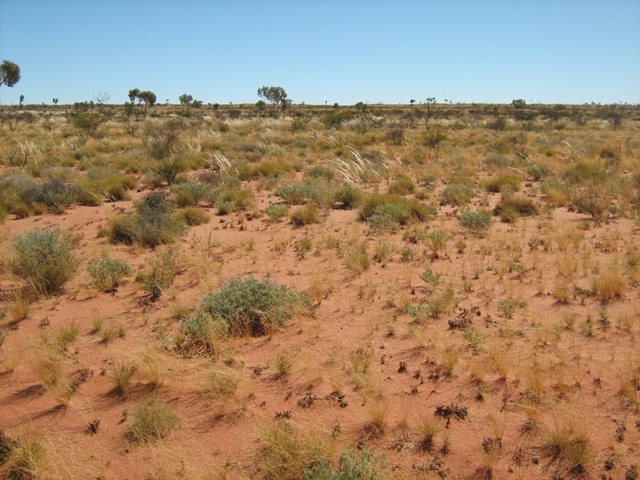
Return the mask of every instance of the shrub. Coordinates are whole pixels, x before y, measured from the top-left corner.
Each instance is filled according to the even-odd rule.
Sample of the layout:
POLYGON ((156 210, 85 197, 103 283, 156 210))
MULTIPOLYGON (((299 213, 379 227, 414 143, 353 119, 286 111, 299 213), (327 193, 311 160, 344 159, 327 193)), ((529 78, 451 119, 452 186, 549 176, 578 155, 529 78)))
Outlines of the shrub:
POLYGON ((247 209, 255 203, 254 197, 249 189, 229 188, 221 192, 218 197, 215 204, 218 209, 218 215, 225 215, 238 210, 242 211, 247 209))
POLYGON ((129 199, 129 191, 135 188, 137 180, 133 177, 122 175, 118 171, 111 167, 94 167, 89 170, 85 176, 76 182, 76 186, 78 189, 78 202, 84 205, 97 205, 101 203, 104 198, 107 202, 111 202, 129 199))
POLYGON ((181 218, 172 215, 175 207, 166 194, 161 192, 152 192, 134 203, 136 215, 118 215, 110 220, 109 236, 111 243, 123 243, 131 245, 137 243, 151 247, 174 242, 184 231, 185 225, 181 218))
POLYGON ((318 207, 314 204, 310 204, 298 208, 291 213, 290 217, 294 225, 298 226, 302 226, 320 222, 321 218, 320 211, 318 207))
POLYGON ((105 257, 92 263, 88 267, 88 271, 94 281, 95 287, 104 292, 115 292, 122 282, 124 278, 131 275, 131 269, 127 264, 120 260, 114 260, 105 256, 105 257))
POLYGON ((464 185, 458 184, 449 184, 443 191, 441 195, 441 201, 443 204, 447 204, 455 206, 461 206, 466 204, 473 198, 475 194, 473 190, 464 185))
POLYGON ((48 210, 57 213, 62 213, 72 204, 77 201, 79 195, 79 191, 78 187, 68 185, 61 181, 56 179, 52 179, 37 187, 29 190, 23 193, 29 203, 39 203, 45 205, 48 210))
POLYGON ((307 313, 310 306, 310 302, 307 296, 285 286, 275 284, 268 280, 256 280, 252 278, 234 278, 225 282, 219 291, 208 295, 202 302, 203 310, 211 317, 211 321, 222 323, 227 331, 234 335, 245 336, 245 335, 258 336, 270 333, 277 329, 283 322, 298 314, 307 313))
POLYGON ((436 214, 434 208, 415 200, 408 200, 398 195, 386 194, 373 194, 368 196, 364 199, 364 203, 360 210, 360 219, 374 224, 385 224, 385 220, 392 225, 403 225, 415 221, 425 221, 431 218, 436 214))
POLYGON ((340 457, 337 470, 333 470, 326 462, 325 460, 321 460, 319 464, 303 472, 303 480, 375 480, 380 479, 387 468, 386 459, 385 455, 376 455, 365 448, 359 454, 352 451, 343 453, 340 457))
POLYGON ((195 206, 204 201, 215 201, 219 190, 207 183, 196 180, 177 184, 171 186, 171 191, 174 196, 177 207, 183 207, 195 206))
POLYGON ((127 437, 130 442, 135 444, 146 443, 154 441, 163 438, 180 425, 180 419, 170 406, 155 399, 152 399, 144 404, 137 406, 133 413, 133 421, 127 433, 127 437))
POLYGON ((462 227, 468 230, 475 232, 481 232, 485 231, 489 229, 492 223, 492 219, 490 214, 484 211, 476 212, 470 211, 466 211, 462 213, 459 219, 459 222, 462 227))
POLYGON ((598 223, 602 221, 605 211, 611 202, 609 194, 602 188, 593 187, 572 196, 570 206, 579 213, 588 214, 598 223))
POLYGON ((358 206, 362 200, 362 191, 358 188, 348 184, 344 184, 334 190, 333 195, 333 204, 334 208, 352 209, 358 206))
POLYGON ((17 255, 11 262, 12 273, 26 280, 34 291, 39 294, 49 294, 58 291, 73 275, 77 268, 78 262, 71 250, 71 240, 58 229, 45 229, 32 231, 22 236, 16 236, 13 247, 17 255))
POLYGON ((271 204, 266 208, 265 212, 272 222, 276 222, 283 218, 287 215, 289 210, 286 205, 271 204))
POLYGON ((322 203, 322 198, 327 194, 327 186, 318 182, 313 183, 297 183, 284 185, 276 191, 276 195, 284 200, 288 205, 301 205, 311 201, 318 203, 322 203))
POLYGON ((177 252, 172 248, 167 248, 158 251, 149 263, 147 270, 140 276, 145 289, 150 295, 152 301, 157 300, 165 289, 172 285, 176 274, 179 272, 179 257, 177 252))

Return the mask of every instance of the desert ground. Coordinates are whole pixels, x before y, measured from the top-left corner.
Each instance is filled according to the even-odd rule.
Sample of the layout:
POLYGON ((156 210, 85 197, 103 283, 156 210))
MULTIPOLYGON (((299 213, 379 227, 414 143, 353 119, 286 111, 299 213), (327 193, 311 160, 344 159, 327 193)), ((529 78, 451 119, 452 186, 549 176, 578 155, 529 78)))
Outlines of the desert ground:
POLYGON ((1 108, 0 147, 0 474, 12 479, 558 479, 581 478, 634 480, 640 473, 640 108, 628 105, 421 105, 291 106, 285 111, 251 105, 155 106, 148 109, 86 104, 1 108))

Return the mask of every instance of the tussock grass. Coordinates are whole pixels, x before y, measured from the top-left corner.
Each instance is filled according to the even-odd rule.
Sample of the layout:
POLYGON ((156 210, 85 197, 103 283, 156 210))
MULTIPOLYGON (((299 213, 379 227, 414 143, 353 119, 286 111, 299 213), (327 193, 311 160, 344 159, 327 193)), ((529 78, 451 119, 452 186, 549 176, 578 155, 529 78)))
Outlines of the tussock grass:
POLYGON ((133 418, 126 435, 127 440, 133 444, 139 444, 150 443, 162 439, 168 435, 180 425, 181 421, 171 406, 156 399, 152 398, 146 402, 137 406, 133 412, 133 418))

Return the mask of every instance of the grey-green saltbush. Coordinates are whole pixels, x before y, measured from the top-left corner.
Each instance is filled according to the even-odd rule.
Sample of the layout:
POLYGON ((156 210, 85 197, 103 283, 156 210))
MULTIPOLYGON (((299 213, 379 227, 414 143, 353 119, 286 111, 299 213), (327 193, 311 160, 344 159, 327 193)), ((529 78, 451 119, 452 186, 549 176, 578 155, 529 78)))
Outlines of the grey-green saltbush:
POLYGON ((310 306, 310 301, 307 296, 286 286, 276 284, 268 280, 258 280, 251 278, 232 278, 224 283, 219 291, 209 294, 202 302, 203 311, 209 315, 212 321, 222 323, 226 331, 233 335, 242 336, 258 336, 270 333, 274 331, 287 320, 298 314, 308 313, 310 306))

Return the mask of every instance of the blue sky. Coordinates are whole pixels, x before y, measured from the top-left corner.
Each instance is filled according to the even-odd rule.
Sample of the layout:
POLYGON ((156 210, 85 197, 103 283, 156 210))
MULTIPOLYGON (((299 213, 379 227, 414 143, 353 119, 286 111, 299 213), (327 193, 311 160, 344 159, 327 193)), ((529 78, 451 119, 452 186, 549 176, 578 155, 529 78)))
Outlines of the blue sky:
POLYGON ((15 61, 22 69, 22 79, 14 88, 0 87, 0 103, 15 104, 22 93, 27 103, 50 103, 55 96, 62 103, 89 100, 106 91, 112 103, 124 103, 131 88, 154 91, 161 102, 177 103, 179 94, 188 93, 207 103, 255 103, 260 85, 283 86, 294 103, 321 104, 368 102, 402 103, 434 97, 439 101, 509 103, 516 98, 545 103, 640 103, 640 0, 451 0, 447 1, 389 0, 236 0, 0 0, 0 58, 15 61))

